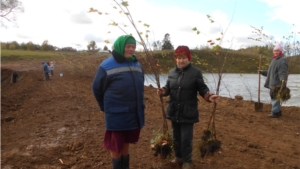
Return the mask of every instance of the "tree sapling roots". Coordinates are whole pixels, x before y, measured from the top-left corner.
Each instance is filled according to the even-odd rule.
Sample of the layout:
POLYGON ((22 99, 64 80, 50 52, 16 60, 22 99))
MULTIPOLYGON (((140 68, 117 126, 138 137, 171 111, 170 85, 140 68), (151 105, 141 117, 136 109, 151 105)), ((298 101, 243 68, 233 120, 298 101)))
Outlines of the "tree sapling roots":
POLYGON ((204 158, 204 157, 209 155, 212 154, 212 155, 216 152, 221 149, 221 141, 214 139, 213 140, 211 135, 212 135, 210 130, 204 130, 203 135, 199 144, 199 150, 201 154, 201 157, 204 158))

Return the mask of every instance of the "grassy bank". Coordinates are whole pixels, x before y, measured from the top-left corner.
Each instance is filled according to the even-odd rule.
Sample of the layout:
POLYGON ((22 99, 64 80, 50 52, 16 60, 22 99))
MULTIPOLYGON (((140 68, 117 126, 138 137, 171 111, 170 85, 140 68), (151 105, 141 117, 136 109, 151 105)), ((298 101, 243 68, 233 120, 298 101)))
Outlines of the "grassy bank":
MULTIPOLYGON (((227 58, 227 62, 224 66, 223 72, 228 73, 257 73, 259 65, 259 54, 255 54, 242 52, 230 51, 220 51, 216 56, 216 52, 211 50, 191 50, 192 58, 191 62, 194 66, 198 67, 205 73, 217 73, 219 68, 222 63, 219 63, 219 60, 222 60, 225 56, 227 58)), ((154 53, 156 57, 159 61, 159 67, 162 73, 166 73, 175 66, 174 57, 174 51, 158 51, 154 53)), ((289 66, 291 74, 300 74, 300 56, 296 56, 292 57, 288 57, 289 66)), ((272 58, 271 56, 266 56, 262 55, 262 60, 261 69, 267 70, 272 58)), ((144 65, 146 71, 150 69, 148 67, 146 62, 144 61, 143 65, 144 65)), ((140 53, 140 57, 144 55, 143 53, 140 53)))
MULTIPOLYGON (((192 50, 191 52, 193 57, 191 61, 193 65, 200 68, 204 73, 217 73, 220 63, 219 64, 220 57, 227 57, 227 62, 224 67, 223 72, 228 73, 257 73, 259 62, 259 54, 248 53, 244 52, 240 52, 225 50, 221 51, 216 55, 215 51, 209 50, 192 50)), ((34 51, 12 50, 1 50, 1 62, 5 63, 6 62, 29 61, 52 60, 60 60, 81 57, 99 56, 105 58, 111 54, 105 53, 100 54, 96 53, 80 52, 52 52, 34 51)), ((166 73, 176 65, 173 58, 174 51, 170 50, 166 50, 164 51, 155 51, 154 53, 156 57, 159 61, 159 68, 162 73, 166 73)), ((300 56, 295 56, 291 57, 288 57, 290 72, 292 74, 300 74, 300 56)), ((143 65, 146 73, 149 73, 149 69, 148 64, 144 59, 144 52, 137 52, 136 54, 139 59, 143 65)), ((267 69, 272 58, 271 56, 262 56, 262 69, 267 69)))
POLYGON ((93 55, 100 55, 98 56, 106 55, 110 55, 108 54, 99 54, 84 52, 67 52, 53 51, 49 52, 45 51, 35 51, 15 50, 1 50, 1 62, 29 61, 35 61, 48 60, 46 61, 53 60, 62 60, 67 58, 86 57, 93 55))

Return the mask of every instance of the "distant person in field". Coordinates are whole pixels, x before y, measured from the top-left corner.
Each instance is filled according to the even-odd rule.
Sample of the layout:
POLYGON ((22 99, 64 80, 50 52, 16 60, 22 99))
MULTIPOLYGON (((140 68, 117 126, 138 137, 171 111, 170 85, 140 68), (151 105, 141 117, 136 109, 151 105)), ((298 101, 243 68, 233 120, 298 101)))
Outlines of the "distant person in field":
POLYGON ((175 51, 174 58, 176 64, 175 68, 171 69, 169 72, 167 81, 164 87, 157 89, 157 94, 160 96, 169 96, 169 100, 166 115, 167 119, 170 119, 172 124, 172 132, 173 139, 175 146, 175 158, 171 162, 181 165, 183 169, 190 169, 192 161, 192 143, 193 137, 194 123, 199 122, 198 100, 197 97, 198 94, 202 96, 207 102, 213 102, 217 103, 219 96, 212 93, 204 82, 201 70, 193 66, 190 62, 192 57, 189 48, 186 46, 178 46, 175 51))
POLYGON ((50 62, 49 71, 50 69, 50 75, 53 76, 54 74, 54 63, 52 62, 50 62))
POLYGON ((144 111, 145 107, 144 100, 144 75, 140 64, 134 54, 136 47, 136 40, 131 35, 125 35, 119 37, 114 44, 114 50, 112 51, 112 55, 101 63, 98 68, 92 85, 92 90, 100 108, 105 114, 106 129, 103 144, 105 149, 109 150, 112 160, 113 169, 129 169, 129 144, 138 142, 141 129, 144 125, 144 111))
POLYGON ((273 91, 276 86, 281 86, 286 87, 286 85, 288 77, 288 64, 287 60, 284 56, 282 47, 279 44, 274 47, 273 52, 273 58, 269 66, 268 70, 259 70, 259 73, 267 77, 265 82, 264 87, 270 89, 271 104, 272 104, 271 112, 268 116, 272 118, 277 118, 281 116, 282 116, 280 100, 276 100, 277 92, 273 91))
POLYGON ((49 79, 49 68, 46 62, 42 61, 43 67, 43 71, 45 76, 45 80, 48 81, 49 79))
POLYGON ((51 76, 50 73, 50 62, 46 62, 48 66, 49 72, 49 76, 51 76))
POLYGON ((16 83, 17 82, 17 78, 19 78, 18 74, 15 72, 13 72, 12 75, 12 83, 16 83))

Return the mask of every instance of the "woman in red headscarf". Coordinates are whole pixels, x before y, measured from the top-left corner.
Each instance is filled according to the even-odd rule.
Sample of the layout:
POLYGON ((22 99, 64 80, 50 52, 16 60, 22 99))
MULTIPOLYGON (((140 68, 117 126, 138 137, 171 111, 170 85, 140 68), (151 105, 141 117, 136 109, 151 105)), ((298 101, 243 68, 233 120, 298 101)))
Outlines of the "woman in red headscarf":
POLYGON ((172 133, 175 146, 175 158, 172 162, 180 164, 183 164, 183 169, 190 169, 192 161, 192 143, 194 123, 199 122, 198 101, 197 97, 198 93, 208 102, 217 102, 219 96, 212 94, 207 86, 204 82, 201 70, 193 66, 190 62, 192 57, 189 48, 186 46, 178 46, 175 51, 174 58, 176 63, 176 67, 171 70, 168 75, 168 79, 165 86, 157 90, 157 94, 160 96, 169 96, 169 104, 168 104, 166 117, 171 120, 172 124, 173 133, 172 133))

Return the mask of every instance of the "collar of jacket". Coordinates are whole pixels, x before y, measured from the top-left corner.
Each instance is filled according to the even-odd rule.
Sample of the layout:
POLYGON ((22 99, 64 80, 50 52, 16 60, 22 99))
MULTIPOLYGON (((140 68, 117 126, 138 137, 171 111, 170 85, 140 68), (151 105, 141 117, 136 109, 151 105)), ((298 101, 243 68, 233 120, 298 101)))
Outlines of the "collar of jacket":
POLYGON ((181 69, 176 66, 176 70, 174 71, 178 72, 182 72, 183 70, 183 72, 187 70, 191 67, 191 63, 190 62, 187 66, 182 69, 181 69))
POLYGON ((283 55, 281 55, 279 56, 274 57, 273 55, 273 59, 278 59, 283 57, 283 55))
MULTIPOLYGON (((112 54, 113 56, 116 61, 120 63, 125 62, 127 61, 125 57, 124 56, 119 54, 119 53, 114 50, 113 49, 112 54)), ((137 60, 135 56, 132 56, 135 58, 133 62, 137 62, 137 60)))

